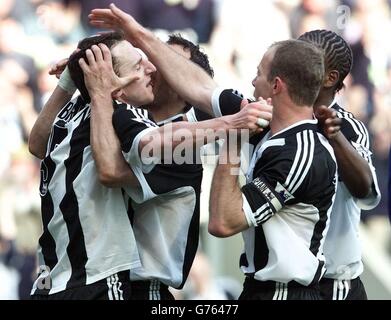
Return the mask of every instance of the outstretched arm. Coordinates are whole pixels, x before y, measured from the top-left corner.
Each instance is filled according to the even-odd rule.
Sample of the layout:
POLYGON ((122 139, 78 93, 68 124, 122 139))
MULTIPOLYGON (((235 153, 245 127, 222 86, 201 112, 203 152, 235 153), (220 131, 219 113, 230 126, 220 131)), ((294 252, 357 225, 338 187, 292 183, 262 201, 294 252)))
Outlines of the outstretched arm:
POLYGON ((223 139, 228 138, 230 134, 236 135, 239 130, 243 129, 255 132, 260 132, 264 129, 257 124, 260 118, 271 122, 273 107, 264 100, 256 102, 248 103, 246 99, 242 100, 241 109, 238 113, 204 121, 198 122, 180 122, 172 123, 148 132, 141 138, 139 146, 139 151, 142 156, 147 146, 148 151, 152 151, 148 156, 153 156, 153 151, 163 154, 163 149, 167 146, 172 146, 173 150, 179 143, 184 147, 192 145, 201 146, 205 144, 213 142, 218 138, 223 139))
POLYGON ((211 100, 212 94, 217 85, 211 77, 200 67, 177 53, 168 46, 153 35, 153 33, 143 27, 129 15, 119 9, 114 4, 110 4, 110 9, 94 9, 89 16, 90 22, 93 25, 100 28, 121 29, 125 34, 127 40, 144 51, 162 74, 172 88, 183 98, 192 104, 197 106, 203 111, 213 115, 211 104, 211 100))

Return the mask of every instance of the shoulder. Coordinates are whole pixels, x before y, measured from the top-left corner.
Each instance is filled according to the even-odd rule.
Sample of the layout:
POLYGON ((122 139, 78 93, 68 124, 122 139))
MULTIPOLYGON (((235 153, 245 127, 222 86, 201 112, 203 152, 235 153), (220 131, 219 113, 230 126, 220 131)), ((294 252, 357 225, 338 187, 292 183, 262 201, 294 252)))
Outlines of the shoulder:
POLYGON ((344 135, 349 141, 361 144, 368 148, 369 148, 369 136, 368 131, 364 123, 360 120, 355 117, 354 114, 346 110, 337 104, 334 104, 332 107, 337 113, 338 118, 342 119, 341 131, 344 135))
POLYGON ((147 110, 140 108, 135 107, 128 104, 123 103, 119 103, 114 101, 113 103, 114 107, 113 120, 114 123, 119 123, 131 121, 141 122, 149 126, 157 126, 157 125, 147 110))

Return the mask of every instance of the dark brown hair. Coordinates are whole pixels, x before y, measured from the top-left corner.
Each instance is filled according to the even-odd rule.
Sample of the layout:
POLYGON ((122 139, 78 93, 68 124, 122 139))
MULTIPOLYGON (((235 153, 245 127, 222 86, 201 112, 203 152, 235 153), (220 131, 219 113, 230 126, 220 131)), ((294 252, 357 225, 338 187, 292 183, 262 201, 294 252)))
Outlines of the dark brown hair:
POLYGON ((287 85, 289 95, 293 102, 299 105, 305 105, 312 106, 316 99, 322 84, 325 72, 323 51, 311 44, 300 40, 288 40, 275 43, 269 48, 274 49, 274 56, 271 62, 268 77, 268 81, 272 81, 276 77, 280 77, 287 85))
MULTIPOLYGON (((69 60, 67 65, 69 69, 70 75, 75 85, 80 92, 85 102, 89 103, 91 99, 87 89, 85 85, 83 72, 79 64, 79 59, 83 57, 88 65, 88 61, 86 55, 86 50, 97 44, 102 43, 106 45, 110 49, 124 39, 122 34, 118 32, 111 32, 89 37, 84 39, 79 42, 78 47, 81 51, 76 52, 70 56, 69 60)), ((114 70, 116 70, 116 62, 114 57, 112 57, 112 61, 114 70)))

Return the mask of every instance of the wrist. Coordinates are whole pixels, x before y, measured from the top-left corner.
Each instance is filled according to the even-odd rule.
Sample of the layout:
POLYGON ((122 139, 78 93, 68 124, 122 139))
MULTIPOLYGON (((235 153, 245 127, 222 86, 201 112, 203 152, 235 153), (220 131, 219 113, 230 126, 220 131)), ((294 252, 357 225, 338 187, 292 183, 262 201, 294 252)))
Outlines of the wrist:
POLYGON ((70 73, 68 67, 66 67, 63 72, 62 71, 58 84, 59 88, 60 87, 64 90, 71 95, 73 95, 77 89, 70 75, 70 73))
POLYGON ((110 101, 110 104, 112 100, 111 96, 107 95, 107 93, 100 92, 96 92, 92 91, 91 93, 90 91, 91 103, 94 105, 105 103, 109 101, 110 101))
POLYGON ((131 38, 131 43, 136 47, 142 49, 144 49, 146 45, 147 44, 155 37, 152 32, 145 28, 140 25, 138 29, 136 30, 131 38))
POLYGON ((340 131, 338 132, 332 136, 328 138, 329 143, 333 146, 340 143, 342 137, 342 133, 340 131))

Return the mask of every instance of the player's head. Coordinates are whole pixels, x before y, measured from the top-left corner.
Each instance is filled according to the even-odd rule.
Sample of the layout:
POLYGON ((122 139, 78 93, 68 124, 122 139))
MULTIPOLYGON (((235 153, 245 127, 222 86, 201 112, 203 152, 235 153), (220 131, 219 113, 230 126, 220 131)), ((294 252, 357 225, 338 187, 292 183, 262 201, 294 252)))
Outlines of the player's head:
POLYGON ((353 56, 351 48, 343 38, 334 32, 327 30, 312 30, 314 31, 307 32, 301 35, 298 39, 304 41, 309 42, 324 50, 325 58, 325 66, 326 72, 323 87, 332 88, 334 93, 340 91, 344 86, 343 81, 352 69, 353 56))
MULTIPOLYGON (((205 53, 201 51, 199 46, 184 38, 179 34, 174 34, 169 36, 167 43, 169 46, 179 54, 185 57, 198 65, 202 68, 212 77, 214 76, 214 71, 210 65, 208 57, 205 53)), ((157 106, 166 103, 171 99, 178 95, 174 92, 163 78, 159 72, 156 72, 154 76, 154 89, 155 99, 153 104, 157 106)))
POLYGON ((116 98, 120 97, 127 102, 132 104, 139 105, 151 102, 154 98, 151 80, 151 75, 157 69, 139 51, 128 42, 124 40, 122 34, 115 32, 112 32, 86 38, 80 41, 78 45, 79 51, 71 55, 68 64, 71 77, 86 102, 90 102, 90 97, 87 89, 85 85, 83 72, 79 64, 79 59, 83 58, 87 63, 86 50, 97 44, 102 43, 106 45, 111 51, 114 72, 120 77, 135 75, 135 79, 125 87, 115 93, 116 98))
POLYGON ((172 48, 179 47, 182 51, 186 52, 188 57, 190 54, 190 60, 198 65, 202 68, 212 77, 214 76, 214 72, 210 64, 208 56, 203 52, 201 50, 199 46, 188 40, 184 38, 179 34, 171 34, 167 42, 172 48))
POLYGON ((299 106, 312 106, 318 95, 324 76, 324 59, 323 52, 312 44, 297 40, 288 40, 275 43, 270 47, 264 55, 258 67, 257 74, 252 83, 254 87, 254 98, 264 97, 265 99, 270 97, 274 100, 279 96, 283 94, 288 95, 291 101, 299 106))

